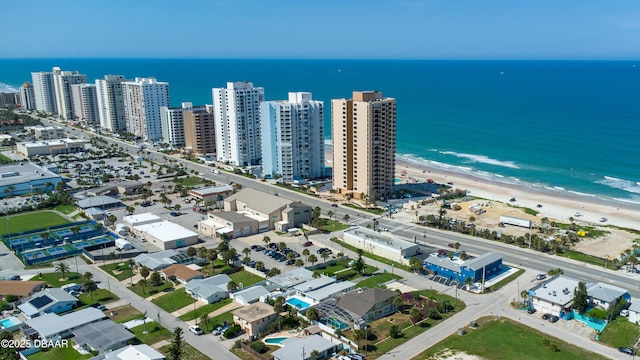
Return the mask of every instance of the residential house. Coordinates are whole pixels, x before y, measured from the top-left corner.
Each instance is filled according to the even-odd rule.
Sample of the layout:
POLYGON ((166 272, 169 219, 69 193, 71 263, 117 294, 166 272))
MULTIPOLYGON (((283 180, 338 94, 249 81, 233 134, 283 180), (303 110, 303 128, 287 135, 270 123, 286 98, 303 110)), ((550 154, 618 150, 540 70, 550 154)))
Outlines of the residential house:
POLYGON ((127 345, 128 342, 135 339, 135 335, 127 329, 124 325, 116 323, 109 319, 91 323, 82 326, 71 331, 73 335, 73 342, 88 352, 94 351, 103 352, 119 349, 127 345))
POLYGON ((264 287, 260 285, 255 285, 236 292, 230 293, 229 297, 238 303, 244 306, 247 306, 256 302, 260 300, 261 297, 265 296, 271 292, 264 287))
POLYGON ((640 301, 636 301, 632 302, 628 309, 629 313, 628 317, 628 321, 632 323, 639 324, 640 324, 640 301))
POLYGON ((228 291, 227 286, 231 279, 227 274, 220 274, 208 278, 200 279, 194 279, 188 282, 184 285, 186 292, 191 295, 195 299, 205 302, 209 304, 216 302, 228 296, 228 291))
POLYGON ((257 302, 250 305, 232 311, 233 319, 234 323, 239 325, 247 334, 250 338, 254 338, 257 334, 266 330, 267 326, 277 318, 277 314, 271 305, 261 302, 257 302))
POLYGON ((531 306, 542 313, 549 313, 558 316, 563 316, 571 311, 571 306, 573 302, 574 291, 578 286, 580 280, 563 275, 557 275, 546 281, 539 284, 527 291, 531 299, 531 306))
POLYGON ((170 249, 154 253, 142 254, 134 257, 134 262, 140 266, 144 266, 153 271, 158 271, 175 264, 187 264, 205 262, 204 258, 199 261, 188 256, 185 251, 181 251, 170 249))
POLYGON ((27 281, 5 280, 0 280, 0 298, 4 298, 8 295, 13 295, 17 296, 19 300, 29 297, 35 293, 46 287, 46 282, 42 281, 27 281))
POLYGON ((335 343, 324 338, 320 335, 312 335, 302 338, 294 337, 290 337, 281 342, 281 348, 272 353, 274 360, 311 360, 309 359, 322 360, 329 359, 335 353, 341 350, 343 346, 342 342, 336 341, 335 343), (314 358, 310 355, 314 350, 319 353, 319 357, 314 358))
POLYGON ((66 338, 71 336, 73 330, 77 329, 87 324, 101 321, 106 318, 105 314, 101 311, 92 307, 82 309, 61 316, 53 313, 47 313, 35 318, 29 319, 24 322, 25 326, 22 331, 25 337, 32 339, 39 338, 43 340, 55 340, 59 338, 66 338))
POLYGON ((393 299, 400 295, 396 292, 391 290, 378 288, 374 288, 349 293, 342 295, 337 302, 337 306, 345 310, 351 315, 353 319, 361 319, 366 322, 370 322, 393 313, 398 309, 393 304, 393 299))
POLYGON ((173 264, 168 267, 161 270, 161 273, 167 280, 176 281, 176 280, 183 284, 184 284, 191 280, 196 279, 203 279, 205 275, 201 272, 197 270, 192 269, 188 266, 183 264, 173 264))
POLYGON ((166 359, 165 356, 149 346, 145 344, 141 344, 139 345, 130 345, 124 348, 119 349, 91 358, 91 360, 162 360, 166 359))
POLYGON ((76 307, 78 299, 60 288, 46 288, 36 293, 17 307, 19 308, 27 318, 34 318, 49 313, 57 314, 68 311, 76 307))
POLYGON ((629 293, 625 289, 605 283, 596 283, 594 284, 590 284, 587 288, 587 293, 590 304, 604 310, 610 310, 617 304, 620 299, 624 299, 628 304, 631 299, 629 293))

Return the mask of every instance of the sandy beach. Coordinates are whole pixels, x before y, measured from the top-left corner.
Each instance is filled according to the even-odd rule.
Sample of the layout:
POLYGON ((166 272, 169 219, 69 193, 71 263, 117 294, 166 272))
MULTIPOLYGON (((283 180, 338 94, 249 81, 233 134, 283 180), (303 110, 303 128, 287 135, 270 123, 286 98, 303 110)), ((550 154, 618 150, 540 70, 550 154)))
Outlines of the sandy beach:
MULTIPOLYGON (((589 198, 565 192, 540 188, 539 190, 510 184, 489 181, 469 175, 418 165, 405 160, 400 157, 396 157, 396 177, 400 179, 400 174, 404 172, 403 182, 425 182, 430 179, 439 184, 453 183, 452 188, 464 189, 468 190, 469 195, 507 204, 534 209, 539 212, 537 218, 541 219, 546 217, 568 223, 572 216, 576 222, 590 223, 597 225, 612 225, 624 228, 640 230, 640 210, 632 207, 596 198, 589 198), (516 202, 510 202, 511 198, 516 198, 516 202), (607 222, 601 222, 601 218, 606 218, 607 222), (581 216, 576 216, 577 212, 581 216)), ((332 148, 331 144, 326 144, 325 154, 329 165, 331 165, 332 155, 332 148)))

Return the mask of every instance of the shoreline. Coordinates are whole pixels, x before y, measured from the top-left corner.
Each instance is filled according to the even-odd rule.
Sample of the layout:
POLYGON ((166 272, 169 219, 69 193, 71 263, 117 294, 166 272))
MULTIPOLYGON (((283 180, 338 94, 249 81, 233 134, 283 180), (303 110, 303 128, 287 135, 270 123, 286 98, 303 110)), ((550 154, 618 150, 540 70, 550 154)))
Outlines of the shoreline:
MULTIPOLYGON (((584 196, 564 190, 532 187, 490 180, 470 173, 462 173, 424 164, 418 164, 396 153, 396 177, 400 177, 400 172, 405 171, 407 179, 411 180, 415 179, 419 183, 424 183, 428 178, 439 184, 453 183, 452 188, 466 189, 469 195, 518 207, 529 208, 538 212, 537 218, 547 217, 569 223, 569 218, 573 217, 576 222, 592 223, 597 226, 611 225, 631 229, 640 230, 640 209, 628 204, 611 199, 605 199, 595 196, 584 196), (600 222, 601 218, 607 218, 606 222, 600 222), (511 198, 516 198, 516 202, 510 202, 511 198), (575 216, 578 212, 582 216, 575 216), (538 204, 543 206, 538 208, 538 204)), ((325 155, 330 165, 332 161, 332 144, 325 142, 325 155)), ((395 185, 402 185, 404 181, 395 185)))

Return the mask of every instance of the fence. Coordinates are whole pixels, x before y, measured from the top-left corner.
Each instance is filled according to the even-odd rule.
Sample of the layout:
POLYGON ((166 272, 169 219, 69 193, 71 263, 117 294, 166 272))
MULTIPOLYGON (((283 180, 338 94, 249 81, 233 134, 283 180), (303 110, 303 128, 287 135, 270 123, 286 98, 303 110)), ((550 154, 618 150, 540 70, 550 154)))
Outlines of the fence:
POLYGON ((272 360, 272 358, 270 357, 268 357, 257 352, 250 348, 249 346, 242 342, 240 342, 240 348, 252 355, 260 360, 272 360))

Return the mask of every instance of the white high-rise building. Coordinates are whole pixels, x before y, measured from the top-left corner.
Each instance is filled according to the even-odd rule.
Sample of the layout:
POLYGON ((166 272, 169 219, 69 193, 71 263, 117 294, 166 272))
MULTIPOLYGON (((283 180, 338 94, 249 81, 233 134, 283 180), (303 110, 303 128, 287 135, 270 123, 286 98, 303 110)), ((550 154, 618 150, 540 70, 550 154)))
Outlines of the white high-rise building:
POLYGON ((97 97, 96 86, 95 84, 71 84, 71 90, 73 106, 73 114, 75 119, 84 121, 88 124, 95 125, 99 125, 99 117, 97 97))
POLYGON ((180 148, 185 146, 185 141, 184 110, 192 109, 193 107, 192 102, 183 102, 182 107, 176 108, 172 108, 165 106, 160 107, 161 117, 162 137, 164 142, 169 144, 175 148, 180 148))
POLYGON ((133 81, 129 81, 123 82, 123 93, 126 117, 127 131, 146 140, 158 140, 162 138, 161 117, 160 106, 170 106, 169 87, 169 83, 165 82, 159 82, 154 78, 137 78, 133 81))
POLYGON ((252 82, 227 82, 227 88, 213 88, 214 116, 216 140, 216 150, 217 160, 237 166, 260 165, 262 160, 261 147, 260 101, 264 101, 264 89, 260 87, 254 87, 252 82))
POLYGON ((32 72, 32 80, 34 91, 36 110, 49 114, 56 114, 57 110, 56 99, 54 87, 53 74, 52 72, 32 72))
POLYGON ((316 178, 324 176, 324 102, 312 100, 311 92, 289 92, 287 100, 261 102, 261 110, 262 168, 265 175, 275 177, 280 176, 286 181, 291 181, 295 179, 316 178))
POLYGON ((98 102, 98 109, 100 120, 100 127, 113 132, 126 131, 126 118, 123 95, 122 84, 125 80, 124 76, 120 75, 105 75, 103 79, 98 79, 95 81, 96 85, 97 98, 98 102))
POLYGON ((80 74, 76 71, 63 71, 58 67, 53 67, 53 78, 56 101, 56 105, 60 118, 67 120, 73 120, 74 118, 73 102, 71 92, 71 85, 86 83, 87 78, 85 74, 80 74))
POLYGON ((25 82, 19 89, 20 93, 21 107, 27 110, 36 110, 35 98, 35 94, 34 87, 30 82, 25 82))

